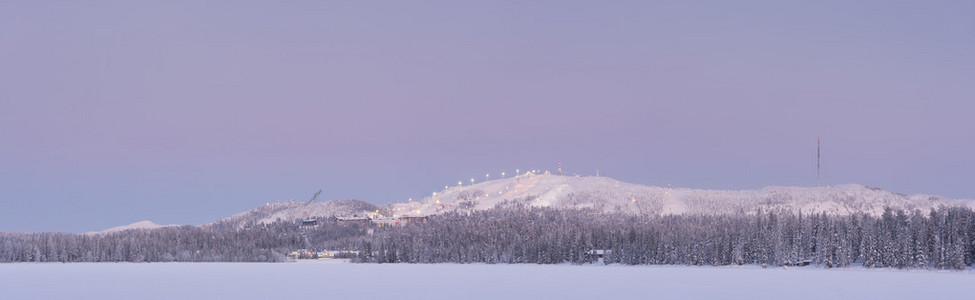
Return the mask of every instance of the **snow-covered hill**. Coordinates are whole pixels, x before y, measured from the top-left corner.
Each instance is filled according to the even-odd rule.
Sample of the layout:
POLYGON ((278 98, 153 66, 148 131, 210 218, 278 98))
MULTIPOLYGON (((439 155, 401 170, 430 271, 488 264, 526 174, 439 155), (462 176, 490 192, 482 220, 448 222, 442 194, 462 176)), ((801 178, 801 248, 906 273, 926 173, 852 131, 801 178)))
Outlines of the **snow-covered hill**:
MULTIPOLYGON (((225 226, 235 228, 254 227, 279 221, 291 222, 316 217, 347 216, 426 216, 444 212, 487 209, 502 205, 522 204, 558 208, 591 208, 603 211, 651 215, 678 214, 716 214, 751 213, 759 210, 782 209, 809 214, 822 212, 843 215, 859 212, 880 215, 885 207, 908 210, 918 209, 925 211, 942 206, 964 205, 975 208, 975 200, 955 200, 929 195, 905 195, 855 184, 815 187, 786 187, 774 186, 756 190, 714 190, 647 186, 623 182, 611 178, 594 176, 584 177, 526 173, 522 175, 483 182, 472 185, 449 187, 419 201, 391 203, 381 207, 358 200, 335 200, 306 204, 294 201, 268 204, 203 226, 225 226)), ((150 229, 164 227, 148 220, 89 234, 114 232, 131 229, 150 229)))
POLYGON ((269 224, 278 221, 297 221, 309 218, 318 217, 345 216, 375 214, 379 208, 374 205, 358 200, 336 200, 320 202, 315 202, 308 204, 293 201, 277 203, 271 203, 203 226, 232 226, 238 228, 257 226, 261 224, 269 224))
POLYGON ((812 213, 824 212, 843 215, 859 211, 877 215, 882 213, 884 207, 909 210, 917 209, 926 210, 943 205, 971 205, 975 202, 968 200, 952 200, 930 195, 905 195, 855 184, 817 187, 768 187, 757 190, 712 190, 647 186, 623 182, 607 177, 586 177, 528 174, 483 182, 472 185, 450 187, 421 200, 408 203, 395 203, 388 205, 389 211, 398 216, 419 216, 457 210, 486 209, 507 203, 522 203, 534 206, 584 208, 592 208, 604 211, 654 215, 669 214, 722 214, 742 212, 749 213, 760 209, 787 209, 795 212, 812 213))
POLYGON ((141 221, 126 225, 113 227, 102 231, 92 232, 87 232, 84 234, 104 234, 118 232, 127 230, 144 229, 146 230, 167 227, 178 226, 176 225, 160 225, 148 220, 143 220, 145 221, 141 221))

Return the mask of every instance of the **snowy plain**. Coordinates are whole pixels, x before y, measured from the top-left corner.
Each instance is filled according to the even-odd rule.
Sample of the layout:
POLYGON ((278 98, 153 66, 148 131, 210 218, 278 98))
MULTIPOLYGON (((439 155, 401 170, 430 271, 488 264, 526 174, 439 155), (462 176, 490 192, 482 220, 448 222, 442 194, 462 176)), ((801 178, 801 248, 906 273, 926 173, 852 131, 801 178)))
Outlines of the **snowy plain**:
POLYGON ((411 264, 357 264, 317 261, 292 263, 28 263, 0 264, 0 299, 347 299, 351 298, 404 299, 970 299, 975 298, 975 271, 908 271, 855 268, 829 270, 815 267, 763 269, 755 266, 731 267, 563 265, 411 264))

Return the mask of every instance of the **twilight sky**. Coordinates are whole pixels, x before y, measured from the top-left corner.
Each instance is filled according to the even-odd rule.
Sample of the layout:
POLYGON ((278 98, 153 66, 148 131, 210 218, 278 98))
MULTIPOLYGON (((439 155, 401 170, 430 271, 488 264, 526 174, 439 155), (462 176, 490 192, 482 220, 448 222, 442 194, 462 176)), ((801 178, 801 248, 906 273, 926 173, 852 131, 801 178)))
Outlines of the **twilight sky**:
POLYGON ((975 1, 561 1, 335 1, 66 1, 0 1, 0 231, 90 231, 148 219, 161 224, 202 224, 274 201, 305 200, 321 187, 323 199, 359 198, 376 204, 422 197, 447 185, 522 168, 555 169, 559 159, 567 172, 589 175, 595 173, 638 184, 749 190, 770 185, 816 185, 816 136, 823 137, 823 183, 859 183, 903 193, 923 193, 975 199, 975 1))

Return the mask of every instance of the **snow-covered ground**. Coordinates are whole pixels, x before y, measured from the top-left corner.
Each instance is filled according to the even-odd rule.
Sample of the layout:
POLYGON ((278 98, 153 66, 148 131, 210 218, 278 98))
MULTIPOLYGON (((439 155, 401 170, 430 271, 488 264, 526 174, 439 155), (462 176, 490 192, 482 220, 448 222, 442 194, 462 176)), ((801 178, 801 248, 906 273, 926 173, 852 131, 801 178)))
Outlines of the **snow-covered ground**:
POLYGON ((547 265, 361 264, 309 262, 305 263, 150 263, 0 264, 0 299, 394 299, 740 299, 970 299, 975 297, 975 271, 899 271, 895 270, 794 268, 647 266, 547 265))

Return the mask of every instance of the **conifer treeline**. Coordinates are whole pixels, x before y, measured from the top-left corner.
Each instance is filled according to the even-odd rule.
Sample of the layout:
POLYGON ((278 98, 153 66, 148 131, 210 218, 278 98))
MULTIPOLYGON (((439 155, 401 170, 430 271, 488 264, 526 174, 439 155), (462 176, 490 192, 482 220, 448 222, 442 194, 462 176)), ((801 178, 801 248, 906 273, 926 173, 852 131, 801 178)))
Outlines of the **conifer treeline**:
POLYGON ((589 210, 570 210, 521 206, 517 207, 433 216, 425 223, 382 229, 360 244, 358 261, 386 263, 404 262, 413 263, 591 263, 597 261, 597 253, 604 253, 604 262, 624 264, 727 265, 753 264, 767 266, 799 265, 808 263, 829 268, 856 265, 871 267, 964 269, 975 261, 975 211, 961 207, 941 208, 926 214, 919 211, 907 212, 888 209, 879 217, 862 214, 835 216, 824 214, 807 215, 773 211, 734 215, 674 215, 651 217, 601 213, 589 210))
MULTIPOLYGON (((136 229, 104 234, 40 233, 0 233, 0 262, 272 262, 285 261, 288 252, 307 246, 297 222, 276 222, 265 226, 250 226, 242 228, 220 224, 204 226, 185 226, 150 229, 136 229)), ((338 226, 333 218, 328 226, 316 228, 309 236, 317 238, 327 236, 334 242, 364 236, 366 231, 360 225, 338 226)))
POLYGON ((623 264, 728 265, 750 264, 768 266, 801 265, 807 263, 828 268, 861 265, 869 267, 963 269, 975 263, 975 211, 962 207, 943 207, 930 212, 887 210, 879 217, 863 214, 840 216, 770 211, 749 214, 640 216, 591 210, 543 208, 512 204, 490 210, 448 213, 429 217, 426 222, 376 228, 366 224, 341 224, 334 218, 319 218, 321 226, 301 228, 297 222, 278 222, 267 224, 185 226, 90 235, 62 233, 0 233, 0 262, 199 262, 206 261, 251 262, 284 261, 287 253, 300 248, 339 250, 358 250, 357 262, 393 263, 534 263, 545 264, 598 262, 602 253, 602 262, 623 264))

